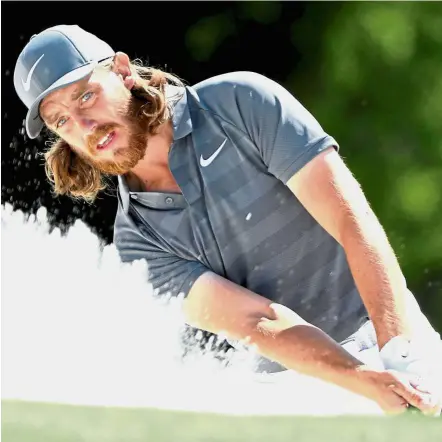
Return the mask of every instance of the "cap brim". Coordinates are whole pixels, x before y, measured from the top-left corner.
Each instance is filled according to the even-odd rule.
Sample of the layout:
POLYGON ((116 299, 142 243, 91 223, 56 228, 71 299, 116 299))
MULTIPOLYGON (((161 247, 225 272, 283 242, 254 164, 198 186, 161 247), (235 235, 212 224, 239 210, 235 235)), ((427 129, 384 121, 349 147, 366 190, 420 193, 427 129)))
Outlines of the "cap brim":
POLYGON ((39 107, 42 100, 48 95, 56 90, 60 89, 76 82, 86 77, 91 73, 98 63, 96 62, 92 62, 74 70, 63 76, 42 93, 36 99, 28 111, 25 122, 27 134, 31 139, 37 138, 44 126, 44 122, 39 115, 39 107))

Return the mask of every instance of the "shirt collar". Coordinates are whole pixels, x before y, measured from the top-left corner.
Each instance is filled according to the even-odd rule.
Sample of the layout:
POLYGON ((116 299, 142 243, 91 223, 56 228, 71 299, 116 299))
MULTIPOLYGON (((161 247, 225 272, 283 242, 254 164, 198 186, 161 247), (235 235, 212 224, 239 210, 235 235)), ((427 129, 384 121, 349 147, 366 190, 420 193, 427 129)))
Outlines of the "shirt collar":
POLYGON ((174 141, 186 137, 192 130, 192 125, 187 98, 187 89, 184 87, 179 87, 171 85, 166 85, 166 99, 171 101, 174 105, 172 118, 173 128, 173 133, 174 141))
MULTIPOLYGON (((173 85, 166 85, 165 91, 166 99, 171 101, 173 105, 172 115, 173 133, 173 139, 176 141, 190 134, 192 130, 192 123, 188 106, 187 95, 187 91, 186 87, 181 87, 173 85)), ((130 201, 130 194, 135 192, 131 192, 129 188, 125 177, 120 175, 118 178, 118 192, 120 197, 120 201, 124 212, 126 215, 128 212, 130 201)))

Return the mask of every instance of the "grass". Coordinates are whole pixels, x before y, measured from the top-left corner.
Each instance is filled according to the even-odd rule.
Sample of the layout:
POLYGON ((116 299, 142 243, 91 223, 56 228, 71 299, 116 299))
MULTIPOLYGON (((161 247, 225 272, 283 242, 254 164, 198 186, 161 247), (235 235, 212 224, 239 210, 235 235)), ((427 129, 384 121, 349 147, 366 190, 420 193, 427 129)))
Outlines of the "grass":
POLYGON ((351 442, 362 441, 391 442, 442 441, 442 419, 427 417, 415 414, 408 414, 394 417, 368 416, 311 417, 303 416, 248 416, 242 417, 188 412, 166 411, 143 408, 126 408, 62 405, 2 400, 2 442, 136 442, 228 442, 232 441, 313 442, 320 441, 335 442, 351 442))

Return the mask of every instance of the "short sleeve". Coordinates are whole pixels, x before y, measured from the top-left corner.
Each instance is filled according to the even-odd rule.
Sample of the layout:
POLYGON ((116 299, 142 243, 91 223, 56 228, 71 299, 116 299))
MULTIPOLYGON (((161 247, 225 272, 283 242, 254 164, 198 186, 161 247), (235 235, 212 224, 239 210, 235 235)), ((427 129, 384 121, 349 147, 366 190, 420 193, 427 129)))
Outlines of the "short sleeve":
POLYGON ((331 146, 339 150, 338 144, 334 138, 325 132, 319 123, 307 109, 284 87, 272 80, 262 75, 251 72, 235 73, 237 80, 232 82, 233 86, 232 91, 242 126, 259 150, 263 160, 271 173, 286 184, 291 177, 318 154, 331 146))
POLYGON ((127 219, 129 218, 117 213, 117 219, 114 230, 114 244, 118 251, 121 261, 124 263, 132 262, 138 260, 145 260, 147 267, 147 280, 152 286, 155 295, 173 297, 179 296, 186 298, 198 277, 209 270, 208 268, 198 261, 192 261, 181 258, 163 250, 148 239, 139 232, 135 225, 128 221, 122 221, 122 218, 127 219))

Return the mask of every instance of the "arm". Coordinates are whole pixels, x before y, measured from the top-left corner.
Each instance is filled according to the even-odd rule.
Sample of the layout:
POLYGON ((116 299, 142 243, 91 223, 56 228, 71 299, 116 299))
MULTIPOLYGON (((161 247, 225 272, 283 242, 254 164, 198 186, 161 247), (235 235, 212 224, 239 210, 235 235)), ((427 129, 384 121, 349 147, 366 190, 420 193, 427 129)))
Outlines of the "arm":
POLYGON ((293 311, 281 305, 273 303, 267 299, 209 271, 197 279, 184 302, 184 313, 187 321, 190 325, 213 333, 226 335, 231 339, 243 341, 248 345, 255 347, 258 353, 281 364, 287 368, 325 380, 362 394, 361 371, 362 363, 351 355, 325 333, 308 323, 293 311))
MULTIPOLYGON (((287 185, 311 214, 344 248, 353 277, 376 330, 381 357, 385 368, 421 375, 427 381, 430 395, 427 406, 430 414, 440 415, 442 404, 441 390, 437 383, 438 373, 435 381, 433 375, 440 372, 440 360, 438 356, 441 343, 440 338, 421 311, 417 302, 409 291, 397 260, 384 231, 367 201, 360 186, 335 150, 332 148, 320 154, 289 180, 287 185), (416 338, 416 342, 425 337, 419 344, 408 345, 416 338)), ((417 408, 425 410, 420 403, 417 408)))
POLYGON ((344 248, 353 277, 375 328, 380 348, 394 336, 410 334, 410 328, 406 316, 407 286, 397 260, 384 231, 366 199, 360 186, 335 150, 332 148, 320 154, 290 179, 287 184, 294 194, 312 215, 344 248))
POLYGON ((162 295, 169 294, 174 297, 184 295, 183 305, 185 320, 191 326, 217 334, 223 334, 234 340, 239 340, 256 347, 259 353, 287 367, 324 379, 355 391, 360 391, 359 367, 363 364, 352 356, 321 330, 309 324, 291 310, 273 303, 269 300, 214 273, 200 263, 186 260, 165 251, 148 236, 141 235, 129 217, 122 216, 121 210, 117 217, 114 240, 123 262, 130 262, 144 258, 148 266, 148 279, 155 291, 162 295))
POLYGON ((196 280, 184 301, 183 308, 186 321, 192 326, 217 334, 223 334, 232 339, 243 341, 256 348, 260 354, 298 372, 332 383, 376 402, 387 412, 402 412, 407 405, 403 398, 417 407, 422 406, 423 400, 421 395, 411 389, 409 384, 397 377, 394 373, 371 370, 351 355, 326 334, 316 327, 308 323, 293 311, 231 282, 211 272, 206 272, 196 280))

